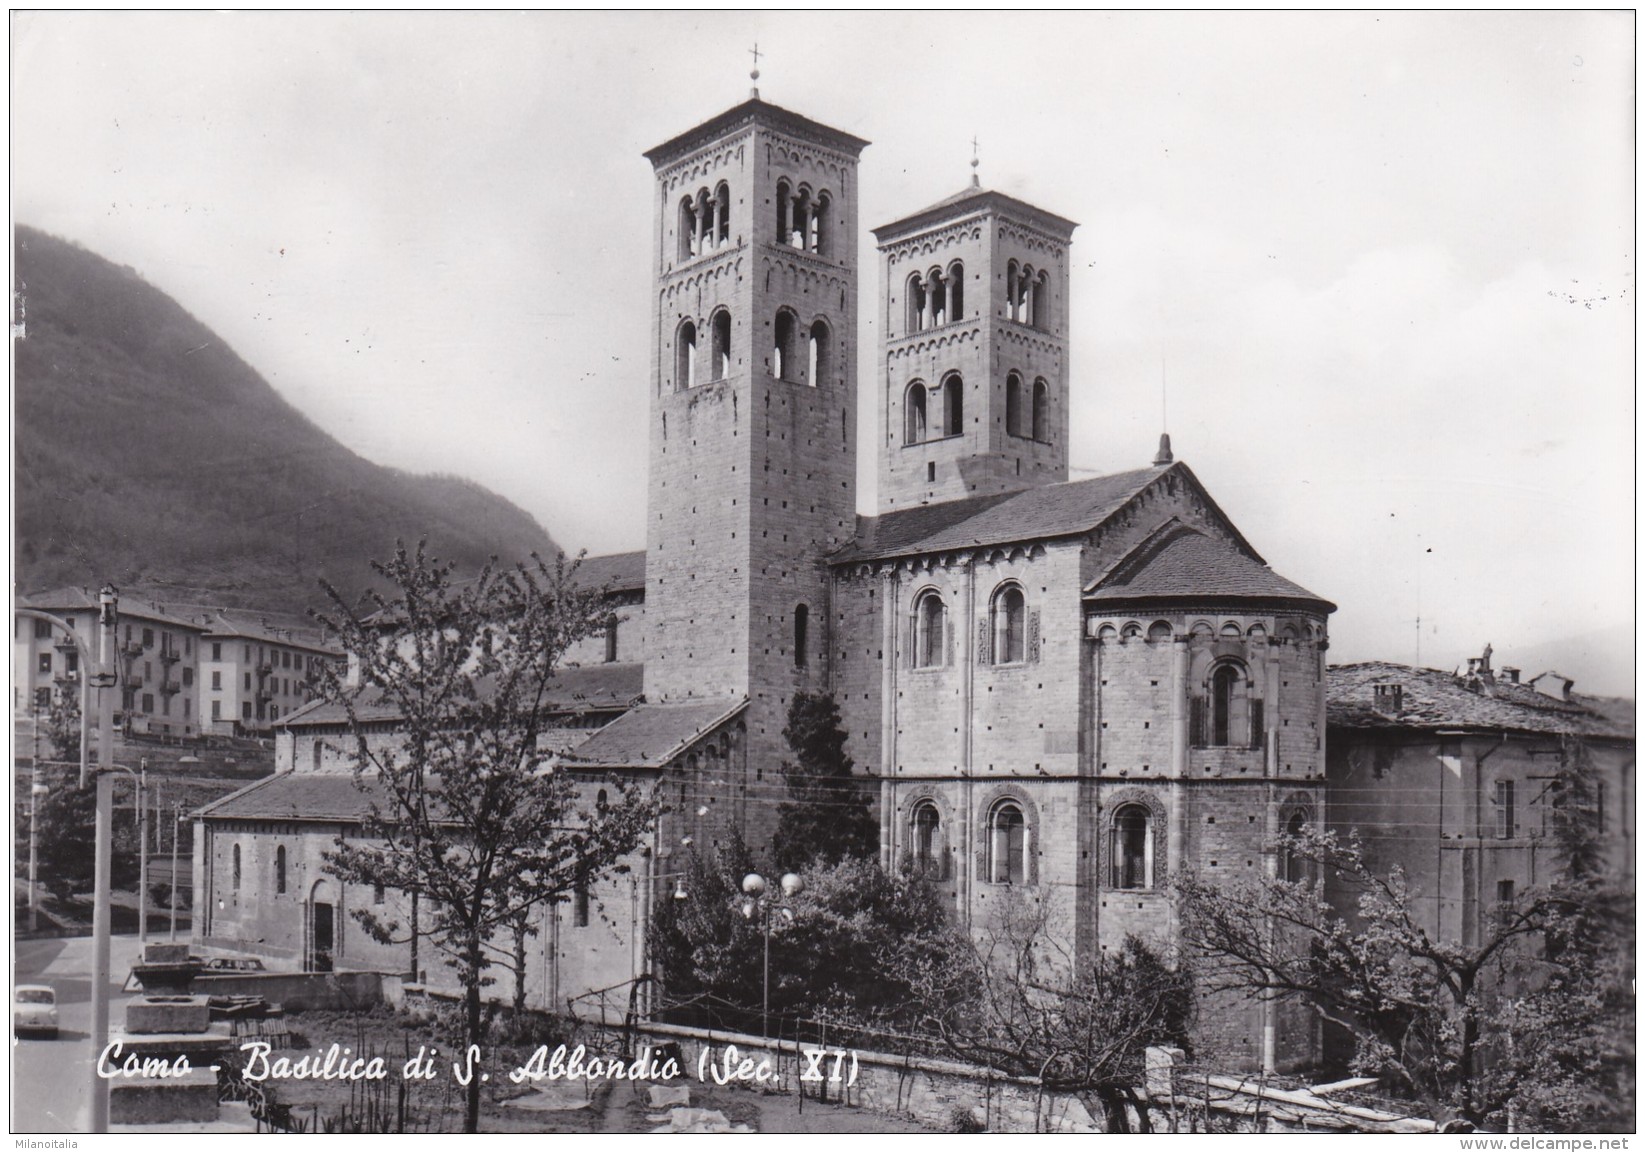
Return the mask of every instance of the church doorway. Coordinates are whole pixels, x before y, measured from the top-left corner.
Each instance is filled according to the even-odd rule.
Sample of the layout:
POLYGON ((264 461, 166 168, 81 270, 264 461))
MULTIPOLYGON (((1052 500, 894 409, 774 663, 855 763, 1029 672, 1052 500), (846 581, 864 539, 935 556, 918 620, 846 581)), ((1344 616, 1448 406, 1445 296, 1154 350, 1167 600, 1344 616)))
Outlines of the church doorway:
POLYGON ((315 885, 310 897, 305 970, 311 972, 329 972, 333 970, 336 947, 336 908, 332 886, 325 880, 315 885))

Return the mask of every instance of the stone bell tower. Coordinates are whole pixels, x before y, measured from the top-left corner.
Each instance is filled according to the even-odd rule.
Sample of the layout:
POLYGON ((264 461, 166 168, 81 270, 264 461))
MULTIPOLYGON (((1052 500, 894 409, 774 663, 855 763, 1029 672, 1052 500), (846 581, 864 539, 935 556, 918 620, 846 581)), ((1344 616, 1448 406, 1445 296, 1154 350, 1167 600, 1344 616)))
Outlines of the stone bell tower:
POLYGON ((827 556, 854 532, 856 495, 857 158, 867 142, 766 102, 754 90, 749 100, 648 151, 656 180, 649 481, 647 517, 645 694, 649 703, 747 697, 750 767, 772 775, 786 752, 781 735, 791 694, 827 685, 827 556))
POLYGON ((874 230, 881 258, 882 286, 880 314, 884 431, 879 470, 879 511, 1063 482, 1068 476, 1068 320, 1069 248, 1075 223, 1004 194, 984 189, 973 174, 971 187, 926 209, 874 230))

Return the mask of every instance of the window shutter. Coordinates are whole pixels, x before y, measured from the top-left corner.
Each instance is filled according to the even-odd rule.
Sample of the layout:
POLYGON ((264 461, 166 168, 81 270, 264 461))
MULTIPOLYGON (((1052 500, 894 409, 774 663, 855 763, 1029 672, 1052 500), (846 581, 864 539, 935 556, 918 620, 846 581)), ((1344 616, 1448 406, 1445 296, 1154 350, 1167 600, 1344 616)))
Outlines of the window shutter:
POLYGON ((1207 698, 1195 696, 1190 698, 1190 726, 1191 730, 1190 743, 1192 747, 1204 747, 1208 744, 1206 731, 1207 725, 1207 698))
POLYGON ((1038 662, 1040 657, 1040 614, 1038 610, 1031 610, 1028 615, 1028 628, 1026 650, 1026 661, 1031 662, 1038 662))
POLYGON ((1254 748, 1262 748, 1265 744, 1265 731, 1264 702, 1260 699, 1252 699, 1249 703, 1251 722, 1251 730, 1250 745, 1254 748))
POLYGON ((976 660, 979 665, 988 665, 992 663, 991 648, 991 633, 989 616, 985 614, 978 619, 977 640, 977 653, 976 660))

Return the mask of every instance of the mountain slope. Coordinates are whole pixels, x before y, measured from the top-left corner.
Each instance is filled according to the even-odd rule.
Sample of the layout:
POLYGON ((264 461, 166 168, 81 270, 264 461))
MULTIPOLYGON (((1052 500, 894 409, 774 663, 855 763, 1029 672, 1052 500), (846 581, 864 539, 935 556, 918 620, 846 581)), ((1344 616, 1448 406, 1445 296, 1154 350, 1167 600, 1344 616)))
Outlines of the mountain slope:
POLYGON ((429 538, 431 552, 471 572, 494 553, 507 562, 537 551, 550 556, 556 546, 525 511, 471 482, 448 476, 416 476, 370 463, 342 446, 296 411, 213 333, 136 273, 35 229, 17 227, 14 319, 25 323, 23 339, 14 339, 15 576, 19 589, 104 582, 151 591, 163 600, 297 610, 322 602, 316 579, 323 575, 351 596, 372 581, 367 561, 388 556, 396 539, 429 538))

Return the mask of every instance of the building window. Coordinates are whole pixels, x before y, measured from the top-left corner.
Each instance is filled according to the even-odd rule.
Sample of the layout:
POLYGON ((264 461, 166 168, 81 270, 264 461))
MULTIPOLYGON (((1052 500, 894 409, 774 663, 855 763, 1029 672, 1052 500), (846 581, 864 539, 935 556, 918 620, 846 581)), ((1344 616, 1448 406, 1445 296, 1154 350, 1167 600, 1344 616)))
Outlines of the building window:
POLYGON ((917 272, 910 275, 906 288, 906 330, 910 333, 922 331, 927 327, 927 294, 923 275, 917 272))
POLYGON ((1260 747, 1264 742, 1264 714, 1262 701, 1251 697, 1246 668, 1238 661, 1226 660, 1215 665, 1205 686, 1206 696, 1191 698, 1191 746, 1196 747, 1260 747))
POLYGON ((795 315, 786 308, 776 313, 771 359, 772 375, 779 380, 791 380, 799 369, 798 359, 795 354, 795 347, 798 325, 795 315))
POLYGON ((958 373, 950 373, 942 382, 941 390, 943 415, 943 436, 958 436, 963 430, 963 381, 958 373))
POLYGON ((232 888, 234 892, 240 892, 242 877, 242 859, 241 848, 239 844, 234 844, 232 850, 232 888))
POLYGON ((221 700, 211 700, 211 720, 216 721, 221 720, 221 700))
POLYGON ((808 342, 809 373, 807 381, 814 388, 826 377, 830 375, 832 367, 830 353, 829 328, 825 320, 819 319, 811 325, 808 342))
POLYGON ((79 666, 79 653, 77 649, 70 649, 65 652, 65 671, 70 674, 77 673, 79 666))
POLYGON ((146 649, 152 649, 154 646, 154 629, 145 627, 142 631, 142 646, 146 649))
POLYGON ((1500 780, 1496 782, 1494 798, 1497 838, 1508 839, 1517 836, 1518 830, 1515 803, 1515 782, 1511 780, 1500 780))
POLYGON ((911 819, 912 858, 915 871, 918 875, 940 876, 938 854, 940 847, 940 816, 935 804, 925 800, 915 807, 911 819))
POLYGON ((587 927, 589 923, 590 907, 590 898, 589 889, 585 880, 577 883, 574 889, 574 926, 579 927, 587 927))
POLYGON ((964 318, 963 295, 964 272, 963 263, 956 261, 950 266, 947 274, 949 317, 950 322, 958 321, 964 318))
POLYGON ((927 439, 927 391, 923 383, 917 381, 910 384, 905 394, 905 443, 910 445, 920 443, 927 439))
POLYGON ((1032 407, 1032 437, 1036 442, 1049 443, 1049 386, 1043 378, 1037 378, 1034 385, 1032 407))
POLYGON ((275 863, 275 887, 277 896, 287 893, 287 861, 286 850, 283 845, 276 848, 275 863))
POLYGON ((222 658, 221 652, 222 646, 220 642, 213 642, 211 648, 212 654, 211 659, 214 661, 220 661, 222 658))
POLYGON ((153 694, 145 693, 142 697, 142 712, 153 714, 154 709, 154 699, 153 694))
POLYGON ((1308 818, 1305 812, 1298 810, 1291 814, 1285 825, 1285 841, 1281 847, 1279 874, 1284 880, 1294 883, 1301 883, 1310 880, 1310 862, 1299 850, 1297 843, 1305 835, 1308 825, 1308 818))
POLYGON ((314 771, 319 771, 322 765, 323 747, 323 741, 316 738, 313 742, 311 755, 312 761, 312 767, 314 771))
POLYGON ((731 196, 728 184, 722 181, 716 188, 713 199, 714 211, 714 226, 713 230, 716 248, 730 242, 729 217, 731 196))
POLYGON ((51 674, 53 662, 51 652, 47 651, 38 654, 38 672, 45 674, 51 674))
POLYGON ((605 650, 604 659, 605 663, 615 663, 618 658, 618 633, 619 623, 615 616, 607 620, 605 627, 605 650))
POLYGON ((194 669, 185 667, 182 672, 182 685, 185 687, 192 687, 194 680, 194 669))
POLYGON ((794 664, 797 668, 805 666, 807 662, 809 610, 807 604, 796 605, 793 622, 794 664))
POLYGON ((695 386, 697 333, 695 324, 688 319, 679 326, 676 341, 676 369, 675 384, 676 390, 689 389, 695 386))
POLYGON ((928 590, 920 596, 916 604, 914 647, 914 668, 932 668, 944 665, 946 624, 947 620, 946 606, 940 595, 934 590, 928 590))
POLYGON ((1153 889, 1153 854, 1152 819, 1149 810, 1141 804, 1126 804, 1115 810, 1111 827, 1111 851, 1112 855, 1111 888, 1121 890, 1153 889))
POLYGON ((1004 664, 1023 662, 1026 658, 1027 622, 1026 602, 1022 589, 1013 583, 996 590, 990 606, 994 662, 1004 664))
POLYGON ((1006 385, 1006 430, 1009 436, 1023 437, 1023 389, 1021 377, 1014 371, 1008 374, 1006 385))
POLYGON ((241 707, 242 719, 248 721, 252 719, 252 705, 250 701, 243 701, 241 707))
POLYGON ((678 260, 685 261, 696 255, 698 251, 698 216, 695 198, 689 195, 682 199, 679 206, 677 227, 678 241, 678 260))
POLYGON ((249 671, 244 673, 244 690, 248 692, 251 690, 251 674, 249 671))
POLYGON ((1229 663, 1218 668, 1213 675, 1211 683, 1213 706, 1213 729, 1212 744, 1225 747, 1230 744, 1231 727, 1240 676, 1239 670, 1229 663))
POLYGON ((713 380, 723 380, 731 375, 731 347, 732 326, 730 314, 726 309, 718 309, 711 318, 711 368, 713 380))
POLYGON ((221 690, 222 686, 222 676, 220 670, 214 670, 211 675, 211 688, 214 690, 221 690))
MULTIPOLYGON (((43 639, 50 640, 53 634, 53 626, 51 622, 42 620, 34 620, 33 633, 35 639, 43 639)), ((128 640, 129 638, 129 625, 128 627, 128 640)))
POLYGON ((1516 896, 1516 886, 1514 880, 1499 880, 1496 885, 1496 898, 1497 906, 1495 911, 1497 923, 1500 929, 1505 929, 1512 923, 1514 916, 1514 904, 1516 896))
POLYGON ((1022 884, 1026 878, 1026 825, 1021 808, 1013 802, 1003 802, 995 808, 990 818, 989 857, 989 878, 995 884, 1022 884))

